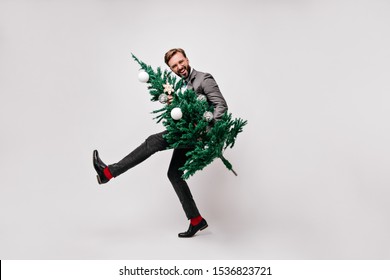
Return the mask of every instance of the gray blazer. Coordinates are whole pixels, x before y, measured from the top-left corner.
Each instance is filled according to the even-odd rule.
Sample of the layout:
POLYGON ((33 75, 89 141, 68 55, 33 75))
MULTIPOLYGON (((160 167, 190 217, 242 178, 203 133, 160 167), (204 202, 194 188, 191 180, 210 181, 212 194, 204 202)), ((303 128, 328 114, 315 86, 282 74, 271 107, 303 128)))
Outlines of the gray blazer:
POLYGON ((214 120, 219 120, 226 111, 227 111, 228 107, 226 102, 216 82, 211 74, 198 71, 192 69, 190 76, 187 81, 187 88, 195 91, 197 95, 204 94, 207 98, 209 104, 213 105, 214 109, 214 120))

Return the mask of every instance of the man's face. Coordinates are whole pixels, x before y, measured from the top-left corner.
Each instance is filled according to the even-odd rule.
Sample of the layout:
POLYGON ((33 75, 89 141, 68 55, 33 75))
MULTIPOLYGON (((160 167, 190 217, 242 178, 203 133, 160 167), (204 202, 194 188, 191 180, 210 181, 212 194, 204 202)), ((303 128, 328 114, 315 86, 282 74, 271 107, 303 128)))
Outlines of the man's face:
POLYGON ((190 70, 189 61, 182 53, 178 52, 176 54, 172 56, 172 57, 168 62, 168 64, 171 70, 177 75, 183 78, 187 78, 190 73, 190 70))

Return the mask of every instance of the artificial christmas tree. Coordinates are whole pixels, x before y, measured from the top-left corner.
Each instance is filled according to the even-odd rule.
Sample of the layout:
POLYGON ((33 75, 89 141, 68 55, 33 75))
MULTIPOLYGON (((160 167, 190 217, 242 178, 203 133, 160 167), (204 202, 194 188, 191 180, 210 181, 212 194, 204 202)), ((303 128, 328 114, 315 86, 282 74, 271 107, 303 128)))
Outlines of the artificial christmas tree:
POLYGON ((227 112, 217 121, 213 119, 213 106, 209 104, 206 95, 199 95, 192 90, 185 87, 185 81, 174 76, 168 70, 162 71, 160 67, 155 70, 132 54, 133 59, 142 67, 138 76, 140 81, 148 84, 148 88, 152 101, 160 101, 164 106, 160 109, 152 112, 158 115, 155 118, 159 124, 161 120, 167 131, 164 137, 169 144, 169 148, 179 148, 184 147, 192 149, 187 153, 187 160, 184 165, 180 168, 183 172, 183 179, 187 179, 194 174, 208 165, 216 158, 220 158, 227 168, 237 175, 233 169, 231 164, 223 155, 223 151, 229 147, 233 148, 237 136, 248 122, 239 118, 233 119, 231 114, 227 112), (168 96, 174 96, 172 99, 168 96))

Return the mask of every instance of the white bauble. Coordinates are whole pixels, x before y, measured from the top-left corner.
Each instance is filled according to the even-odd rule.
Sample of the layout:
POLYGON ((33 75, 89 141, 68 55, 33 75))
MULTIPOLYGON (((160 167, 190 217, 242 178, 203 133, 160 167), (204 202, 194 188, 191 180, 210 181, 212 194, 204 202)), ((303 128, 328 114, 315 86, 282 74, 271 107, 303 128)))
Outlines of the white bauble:
POLYGON ((149 76, 147 72, 143 70, 141 70, 138 75, 138 77, 139 81, 144 83, 148 82, 149 78, 149 76))
POLYGON ((179 120, 181 119, 183 114, 182 113, 181 109, 177 107, 173 109, 172 109, 171 113, 171 117, 175 120, 179 120))
POLYGON ((209 111, 206 111, 203 115, 203 116, 207 122, 209 122, 213 120, 213 113, 209 111))

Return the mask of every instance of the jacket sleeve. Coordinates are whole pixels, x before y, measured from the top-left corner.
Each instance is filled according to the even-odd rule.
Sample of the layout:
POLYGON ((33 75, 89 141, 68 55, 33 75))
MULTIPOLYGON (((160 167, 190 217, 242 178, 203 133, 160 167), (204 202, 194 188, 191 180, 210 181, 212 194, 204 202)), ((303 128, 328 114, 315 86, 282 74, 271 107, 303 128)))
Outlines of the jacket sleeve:
POLYGON ((206 73, 203 80, 201 84, 203 89, 204 94, 208 97, 207 98, 209 103, 214 106, 214 112, 213 116, 214 118, 213 122, 218 121, 227 110, 228 108, 227 104, 215 80, 211 74, 206 73))

